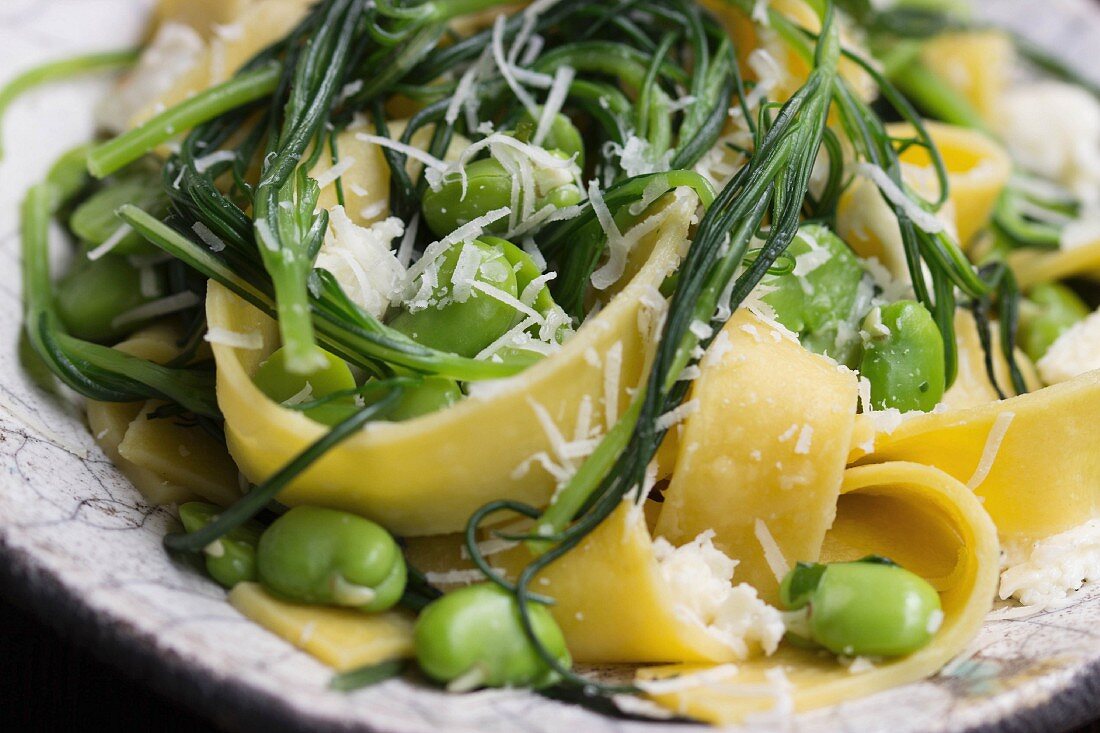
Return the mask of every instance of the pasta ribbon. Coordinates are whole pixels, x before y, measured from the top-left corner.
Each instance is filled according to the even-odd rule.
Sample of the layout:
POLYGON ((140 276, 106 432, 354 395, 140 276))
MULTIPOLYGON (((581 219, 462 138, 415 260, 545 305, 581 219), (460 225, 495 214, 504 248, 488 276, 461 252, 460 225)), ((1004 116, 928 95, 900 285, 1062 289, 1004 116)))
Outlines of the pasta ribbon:
MULTIPOLYGON (((703 0, 702 4, 720 20, 733 39, 740 68, 749 70, 748 79, 765 83, 769 86, 768 98, 780 102, 787 100, 808 78, 810 71, 809 60, 788 44, 767 22, 767 11, 771 9, 781 14, 794 24, 813 33, 821 32, 821 21, 813 3, 802 0, 776 0, 755 3, 759 10, 750 17, 743 11, 726 0, 703 0), (756 65, 749 60, 756 53, 756 65)), ((843 57, 838 64, 838 71, 862 99, 869 100, 875 96, 877 89, 872 77, 854 61, 843 57)), ((846 46, 855 44, 850 29, 841 27, 841 40, 846 46)))
POLYGON ((413 621, 409 614, 397 611, 368 614, 352 609, 296 604, 278 599, 267 593, 258 583, 245 582, 236 584, 227 596, 230 604, 246 617, 340 672, 346 672, 360 667, 413 656, 413 621))
MULTIPOLYGON (((102 450, 150 503, 159 505, 184 502, 200 497, 224 506, 231 504, 240 496, 238 473, 223 444, 197 427, 184 427, 171 418, 149 420, 149 413, 157 406, 156 402, 113 403, 90 400, 85 405, 90 430, 102 450), (188 460, 187 456, 202 457, 188 460)), ((143 329, 115 347, 128 354, 163 364, 177 356, 180 333, 168 325, 158 324, 143 329)))
POLYGON ((923 43, 919 61, 968 101, 984 120, 991 125, 997 122, 1016 61, 1015 47, 1010 35, 998 29, 978 29, 937 34, 923 43))
POLYGON ((1047 251, 1022 249, 1012 252, 1009 257, 1009 263, 1017 277, 1020 287, 1025 290, 1037 284, 1062 280, 1076 276, 1100 282, 1100 238, 1073 246, 1064 246, 1059 250, 1047 251))
MULTIPOLYGON (((547 503, 559 480, 544 467, 550 462, 567 473, 573 464, 563 436, 575 437, 578 424, 607 425, 604 405, 613 405, 613 418, 627 408, 630 388, 639 382, 652 344, 649 331, 663 302, 656 289, 678 261, 686 242, 689 222, 697 204, 693 196, 678 197, 657 215, 663 217, 660 226, 635 247, 627 271, 639 268, 629 284, 555 353, 513 378, 483 385, 471 396, 448 409, 407 422, 374 424, 330 451, 287 487, 278 498, 287 505, 312 504, 343 509, 371 518, 399 535, 414 536, 461 530, 470 514, 487 502, 505 497, 539 506, 547 503)), ((214 343, 218 374, 218 400, 226 421, 227 443, 242 472, 252 481, 263 481, 324 433, 324 427, 301 414, 270 401, 252 382, 251 375, 278 344, 274 322, 223 288, 211 282, 206 303, 210 327, 262 335, 263 349, 249 350, 214 343)))
POLYGON ((867 456, 858 449, 852 456, 863 464, 893 461, 915 461, 939 468, 970 486, 996 524, 1002 540, 1039 539, 1071 528, 1097 515, 1100 504, 1100 459, 1095 450, 1098 435, 1095 416, 1100 408, 1100 371, 1094 371, 1063 383, 1003 401, 939 413, 914 413, 891 431, 879 431, 867 456))
POLYGON ((214 38, 218 32, 217 26, 228 26, 235 22, 249 6, 256 4, 256 0, 158 0, 153 19, 154 28, 166 23, 179 23, 189 26, 206 39, 214 38))
POLYGON ((652 699, 674 711, 715 724, 733 724, 774 711, 781 715, 830 705, 924 678, 939 669, 971 640, 991 606, 998 577, 999 547, 995 528, 976 497, 965 485, 936 468, 913 463, 888 462, 847 469, 840 491, 835 522, 825 537, 820 559, 825 562, 850 561, 871 554, 886 555, 930 581, 940 593, 944 616, 942 625, 929 644, 909 656, 871 662, 856 660, 851 668, 840 664, 833 656, 786 645, 772 657, 756 657, 740 664, 709 667, 694 665, 672 665, 639 669, 638 681, 652 699))
MULTIPOLYGON (((990 222, 994 207, 1011 174, 1012 162, 1004 148, 986 135, 973 129, 931 121, 924 121, 924 125, 940 153, 948 173, 950 192, 949 200, 953 207, 959 242, 966 246, 990 222)), ((930 190, 929 195, 937 193, 931 159, 926 148, 911 145, 899 156, 908 176, 914 179, 912 185, 922 192, 930 190)), ((915 129, 907 123, 896 123, 887 126, 888 133, 896 139, 915 136, 915 129)))
POLYGON ((677 546, 691 541, 703 531, 714 529, 714 545, 738 561, 736 577, 753 585, 768 602, 778 598, 778 577, 758 534, 768 532, 786 561, 816 561, 824 535, 832 521, 855 416, 857 381, 854 373, 804 349, 791 334, 742 309, 729 320, 702 363, 702 373, 693 385, 692 397, 700 406, 681 427, 678 455, 655 531, 677 546))
MULTIPOLYGON (((195 94, 227 80, 257 53, 286 36, 303 17, 312 4, 312 0, 252 0, 234 20, 235 33, 211 39, 197 63, 173 84, 172 88, 143 108, 130 123, 134 127, 148 120, 161 110, 175 106, 195 94)), ((203 2, 204 7, 213 3, 203 2)))
MULTIPOLYGON (((942 403, 952 409, 974 407, 997 401, 999 397, 989 379, 985 363, 985 353, 982 347, 975 319, 969 311, 959 309, 954 318, 958 360, 958 369, 955 381, 943 397, 942 403)), ((1007 362, 1002 353, 999 330, 994 323, 991 332, 991 350, 993 354, 994 368, 998 386, 1008 395, 1015 396, 1007 362)), ((1042 386, 1033 364, 1023 352, 1016 348, 1015 356, 1029 390, 1038 390, 1042 386)))
MULTIPOLYGON (((937 215, 945 227, 956 232, 960 243, 965 245, 990 221, 995 203, 1011 174, 1011 160, 1003 149, 980 132, 926 120, 925 127, 942 155, 948 175, 950 197, 937 215)), ((875 182, 861 174, 855 178, 839 199, 837 211, 837 232, 861 257, 876 257, 896 278, 908 280, 909 276, 898 222, 875 182)), ((925 197, 934 199, 938 194, 936 179, 926 149, 911 145, 901 155, 904 182, 925 197)), ((912 137, 916 131, 908 124, 887 125, 888 133, 897 138, 912 137)))

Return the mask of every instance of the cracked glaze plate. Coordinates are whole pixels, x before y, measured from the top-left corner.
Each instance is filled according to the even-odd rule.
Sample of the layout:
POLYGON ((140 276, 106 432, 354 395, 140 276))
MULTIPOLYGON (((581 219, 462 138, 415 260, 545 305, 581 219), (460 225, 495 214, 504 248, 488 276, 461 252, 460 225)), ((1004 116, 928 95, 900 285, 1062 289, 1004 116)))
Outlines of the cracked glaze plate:
MULTIPOLYGON (((0 588, 28 602, 45 618, 149 683, 229 728, 239 730, 353 730, 416 733, 441 730, 493 733, 504 731, 662 733, 684 727, 613 720, 520 691, 490 691, 455 697, 395 680, 349 695, 327 691, 328 669, 237 614, 218 587, 169 559, 159 543, 172 521, 169 510, 150 507, 98 450, 75 408, 37 390, 19 368, 14 349, 20 324, 17 205, 28 183, 40 179, 54 156, 92 134, 90 109, 110 88, 102 79, 53 86, 22 101, 12 110, 6 130, 7 156, 0 167, 0 311, 0 515, 0 588)), ((1054 730, 1082 722, 1100 711, 1100 588, 1085 589, 1065 608, 1022 619, 990 621, 961 657, 929 680, 790 719, 786 728, 802 732, 837 730, 908 732, 1054 730)), ((76 52, 122 46, 140 36, 149 0, 1 0, 0 5, 0 82, 34 63, 76 52)), ((1070 58, 1088 59, 1100 40, 1100 7, 1083 0, 988 0, 982 11, 1070 58)))

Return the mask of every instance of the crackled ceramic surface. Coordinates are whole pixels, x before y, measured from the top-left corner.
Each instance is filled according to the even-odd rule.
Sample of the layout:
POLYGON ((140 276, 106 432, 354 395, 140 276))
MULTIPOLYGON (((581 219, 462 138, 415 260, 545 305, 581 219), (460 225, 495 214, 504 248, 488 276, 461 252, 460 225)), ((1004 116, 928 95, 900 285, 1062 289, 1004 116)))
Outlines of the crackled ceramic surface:
MULTIPOLYGON (((148 507, 98 450, 74 408, 38 391, 19 369, 15 353, 20 307, 17 204, 27 184, 41 177, 56 154, 91 135, 91 106, 109 89, 105 81, 83 80, 31 95, 12 110, 5 132, 7 155, 0 168, 0 440, 0 577, 11 591, 31 600, 40 611, 158 686, 233 728, 373 730, 400 733, 427 731, 622 731, 659 733, 683 727, 614 720, 518 691, 491 691, 455 697, 394 680, 348 696, 327 691, 327 669, 236 614, 218 587, 166 557, 159 543, 171 520, 168 510, 148 507)), ((1100 710, 1100 589, 1085 589, 1068 607, 1022 619, 990 621, 964 654, 934 679, 788 720, 782 727, 805 732, 834 730, 910 732, 971 729, 1050 729, 1078 722, 1100 710)), ((139 37, 148 0, 0 0, 0 81, 40 61, 80 51, 122 46, 139 37)), ((1084 0, 990 0, 982 10, 1071 58, 1088 59, 1100 43, 1100 8, 1084 0)))

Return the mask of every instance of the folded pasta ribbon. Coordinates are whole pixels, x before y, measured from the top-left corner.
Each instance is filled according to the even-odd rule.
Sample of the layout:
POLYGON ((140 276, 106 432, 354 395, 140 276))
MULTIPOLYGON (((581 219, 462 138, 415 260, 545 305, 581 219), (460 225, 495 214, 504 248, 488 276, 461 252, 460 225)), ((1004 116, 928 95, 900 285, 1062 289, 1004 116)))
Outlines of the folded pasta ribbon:
MULTIPOLYGON (((403 423, 376 423, 327 453, 283 491, 278 500, 290 505, 311 504, 348 510, 379 522, 398 535, 413 536, 458 531, 477 508, 494 499, 509 498, 539 506, 547 504, 557 482, 533 457, 554 455, 562 436, 573 436, 580 416, 589 413, 592 425, 605 424, 604 405, 614 405, 615 417, 628 405, 628 389, 639 383, 651 344, 648 325, 653 293, 676 264, 687 242, 687 229, 697 202, 693 196, 676 197, 660 212, 661 225, 635 247, 626 270, 634 275, 624 289, 555 353, 511 379, 486 386, 486 391, 439 412, 403 423), (547 415, 556 429, 544 423, 547 415)), ((250 380, 260 363, 278 346, 275 322, 213 282, 206 303, 210 328, 261 335, 264 347, 256 351, 214 343, 218 373, 218 401, 223 412, 228 445, 242 472, 253 482, 264 480, 324 433, 325 427, 267 398, 250 380)))
POLYGON ((1100 507, 1100 458, 1095 449, 1100 433, 1095 416, 1100 412, 1100 371, 1094 371, 1063 383, 1003 401, 939 413, 913 414, 889 431, 878 431, 865 450, 857 446, 852 458, 862 464, 896 461, 913 461, 937 467, 968 485, 982 502, 1004 540, 1038 539, 1062 532, 1098 515, 1100 507))
POLYGON ((841 489, 835 522, 825 537, 820 557, 823 562, 849 561, 871 554, 887 556, 930 581, 940 594, 945 618, 929 645, 910 655, 886 660, 855 660, 849 668, 831 655, 785 645, 772 657, 756 657, 733 666, 672 665, 639 669, 637 679, 650 698, 676 712, 714 724, 733 724, 771 711, 785 715, 842 702, 924 678, 939 669, 972 639, 990 608, 997 581, 999 551, 996 530, 976 497, 965 485, 940 470, 916 463, 890 462, 847 469, 841 489))

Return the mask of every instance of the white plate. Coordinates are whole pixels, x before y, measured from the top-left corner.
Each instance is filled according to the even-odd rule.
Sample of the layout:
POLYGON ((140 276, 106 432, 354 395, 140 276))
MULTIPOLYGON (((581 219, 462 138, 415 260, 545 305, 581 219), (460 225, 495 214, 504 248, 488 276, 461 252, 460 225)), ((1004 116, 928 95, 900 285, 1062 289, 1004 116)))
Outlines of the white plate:
MULTIPOLYGON (((59 84, 26 98, 12 110, 4 137, 8 154, 0 168, 0 303, 0 465, 0 587, 31 602, 41 615, 172 696, 231 728, 254 730, 372 730, 399 733, 446 730, 492 733, 509 731, 659 733, 684 727, 614 720, 520 691, 489 691, 456 697, 394 680, 349 696, 327 691, 328 669, 235 613, 217 586, 167 558, 160 541, 171 524, 170 511, 148 507, 97 448, 76 412, 37 390, 20 371, 14 348, 21 323, 17 205, 27 185, 39 179, 57 154, 91 135, 90 109, 109 87, 104 80, 59 84)), ((932 679, 792 719, 789 730, 920 731, 1057 729, 1084 721, 1100 709, 1100 590, 1084 590, 1069 607, 1022 620, 989 621, 961 659, 932 679)), ((0 82, 42 60, 127 44, 139 36, 148 0, 0 0, 0 82)), ((1072 60, 1091 61, 1100 42, 1100 9, 1084 0, 990 0, 982 9, 1072 60)))

